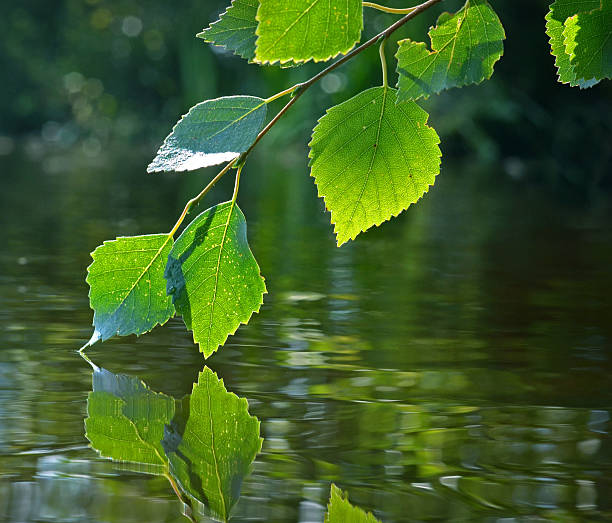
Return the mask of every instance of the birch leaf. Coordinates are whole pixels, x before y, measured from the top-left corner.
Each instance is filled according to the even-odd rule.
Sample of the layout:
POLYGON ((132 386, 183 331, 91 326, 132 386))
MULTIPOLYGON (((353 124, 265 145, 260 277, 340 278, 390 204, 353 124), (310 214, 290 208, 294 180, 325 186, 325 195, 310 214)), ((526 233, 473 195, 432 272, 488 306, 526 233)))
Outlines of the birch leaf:
POLYGON ((496 13, 486 0, 468 0, 462 9, 455 14, 444 13, 438 18, 437 26, 431 29, 429 33, 432 49, 428 50, 425 44, 408 39, 400 41, 397 55, 399 79, 398 83, 399 93, 398 98, 400 102, 428 97, 443 90, 482 82, 492 76, 495 64, 503 54, 504 47, 505 31, 496 13))
POLYGON ((251 62, 255 59, 255 43, 257 38, 256 34, 257 22, 256 18, 257 10, 259 4, 259 0, 233 0, 231 6, 219 17, 221 18, 196 36, 207 42, 219 46, 224 46, 229 50, 251 62))
POLYGON ((246 234, 246 221, 242 212, 234 202, 227 202, 212 207, 195 218, 176 241, 169 256, 165 273, 168 292, 172 296, 175 307, 182 316, 187 327, 193 331, 194 341, 200 345, 200 350, 208 358, 242 323, 246 324, 254 312, 260 309, 266 288, 257 263, 249 247, 246 234))
POLYGON ((231 96, 203 102, 196 105, 178 122, 160 148, 156 156, 147 169, 148 172, 173 171, 189 171, 230 161, 236 158, 250 147, 263 127, 267 111, 267 105, 264 99, 250 96, 231 96))
POLYGON ((421 198, 433 184, 440 169, 441 153, 438 145, 440 141, 435 130, 427 126, 428 114, 415 103, 396 104, 396 91, 387 87, 379 87, 366 90, 349 100, 328 110, 315 127, 310 144, 311 173, 317 185, 319 196, 324 198, 326 206, 331 212, 331 220, 335 227, 338 246, 353 239, 360 233, 397 215, 421 198))
POLYGON ((289 2, 285 0, 260 0, 257 16, 258 25, 256 31, 257 37, 255 59, 257 63, 277 63, 316 61, 326 61, 342 53, 346 53, 359 41, 363 27, 363 9, 361 0, 293 0, 289 2))
POLYGON ((115 335, 123 336, 131 334, 139 335, 150 331, 158 324, 163 325, 174 313, 174 307, 165 290, 164 268, 173 243, 172 238, 165 234, 157 234, 131 237, 120 237, 115 240, 105 242, 92 253, 93 262, 88 268, 87 282, 90 286, 90 304, 94 312, 94 333, 88 345, 100 340, 104 341, 115 335))

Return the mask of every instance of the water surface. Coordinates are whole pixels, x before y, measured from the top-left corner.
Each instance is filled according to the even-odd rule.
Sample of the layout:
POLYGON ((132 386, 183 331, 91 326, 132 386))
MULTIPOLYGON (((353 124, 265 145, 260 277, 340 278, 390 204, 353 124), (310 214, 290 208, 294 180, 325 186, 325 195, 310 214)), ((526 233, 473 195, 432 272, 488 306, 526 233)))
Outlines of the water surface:
MULTIPOLYGON (((269 294, 260 313, 205 364, 222 377, 228 390, 248 399, 251 413, 260 419, 263 447, 244 483, 233 521, 322 522, 331 481, 348 491, 353 503, 371 511, 384 522, 431 521, 602 521, 612 519, 611 361, 612 219, 607 204, 577 202, 509 179, 501 166, 445 166, 435 188, 414 210, 337 250, 328 220, 307 173, 302 151, 288 150, 273 160, 260 155, 245 171, 240 203, 248 219, 250 244, 266 278, 269 294)), ((53 150, 37 154, 19 146, 13 155, 2 159, 0 286, 0 520, 10 522, 49 521, 182 522, 181 506, 166 479, 130 470, 99 457, 84 437, 87 397, 92 385, 92 368, 74 352, 92 333, 85 278, 90 252, 103 241, 119 235, 168 231, 184 203, 212 174, 148 177, 143 172, 149 154, 119 149, 104 161, 53 150)), ((145 336, 117 339, 93 347, 87 354, 99 367, 143 379, 152 389, 178 398, 189 393, 205 363, 179 318, 145 336)), ((230 179, 215 192, 218 202, 230 192, 230 179)))

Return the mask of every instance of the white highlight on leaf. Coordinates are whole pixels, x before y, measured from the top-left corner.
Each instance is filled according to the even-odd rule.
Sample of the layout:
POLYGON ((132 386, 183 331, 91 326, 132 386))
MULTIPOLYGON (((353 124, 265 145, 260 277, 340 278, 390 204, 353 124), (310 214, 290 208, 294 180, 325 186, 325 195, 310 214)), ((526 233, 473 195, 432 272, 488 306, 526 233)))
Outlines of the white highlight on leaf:
POLYGON ((241 153, 233 152, 212 153, 196 152, 185 149, 173 149, 166 155, 166 151, 161 151, 153 162, 148 166, 147 171, 148 173, 167 171, 169 162, 172 164, 172 170, 177 171, 190 171, 227 162, 233 160, 238 157, 241 153))

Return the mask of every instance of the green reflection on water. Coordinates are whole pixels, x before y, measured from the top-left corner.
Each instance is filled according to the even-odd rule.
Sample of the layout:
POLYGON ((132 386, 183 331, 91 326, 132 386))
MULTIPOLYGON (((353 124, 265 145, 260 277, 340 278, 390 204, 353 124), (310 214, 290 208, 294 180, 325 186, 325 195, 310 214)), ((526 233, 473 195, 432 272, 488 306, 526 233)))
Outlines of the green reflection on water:
POLYGON ((165 476, 171 483, 177 495, 190 508, 186 515, 193 520, 191 499, 205 506, 222 521, 228 521, 232 508, 238 500, 243 479, 260 449, 262 440, 259 436, 259 421, 248 414, 247 401, 229 393, 213 371, 205 366, 193 388, 192 393, 179 400, 152 391, 138 378, 120 374, 114 374, 93 364, 86 356, 82 355, 93 367, 93 389, 87 400, 86 436, 94 449, 104 457, 128 464, 132 470, 165 476))

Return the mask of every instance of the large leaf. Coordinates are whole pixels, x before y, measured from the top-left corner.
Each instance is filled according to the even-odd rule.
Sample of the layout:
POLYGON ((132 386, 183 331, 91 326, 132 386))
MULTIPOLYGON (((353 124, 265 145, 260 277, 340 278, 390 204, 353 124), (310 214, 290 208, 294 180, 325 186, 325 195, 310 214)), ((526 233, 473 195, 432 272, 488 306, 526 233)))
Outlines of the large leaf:
POLYGON ((238 500, 242 481, 261 447, 260 424, 257 418, 249 415, 247 400, 228 392, 215 373, 205 367, 187 402, 183 401, 166 433, 163 444, 169 460, 171 472, 182 489, 195 499, 207 504, 213 513, 227 522, 232 508, 238 500))
POLYGON ((88 275, 86 280, 90 286, 90 304, 94 312, 94 333, 89 343, 90 345, 101 339, 103 341, 115 335, 142 334, 149 331, 159 324, 164 324, 174 313, 172 302, 165 292, 164 266, 173 244, 172 238, 164 234, 130 237, 120 237, 115 240, 105 242, 92 253, 93 262, 88 268, 88 275))
POLYGON ((565 38, 566 51, 570 58, 577 79, 586 82, 590 81, 595 82, 607 78, 612 79, 612 0, 601 0, 601 8, 588 12, 582 12, 566 20, 563 34, 565 38))
POLYGON ((397 54, 399 79, 399 101, 414 100, 432 95, 443 90, 481 82, 491 77, 495 64, 503 54, 505 34, 504 29, 497 15, 486 0, 468 0, 462 9, 455 14, 445 13, 440 16, 436 27, 431 29, 429 34, 433 51, 428 50, 425 44, 407 39, 399 42, 399 49, 397 54))
POLYGON ((371 513, 367 513, 361 509, 350 504, 348 500, 348 495, 343 493, 339 488, 332 484, 331 488, 330 499, 328 506, 328 510, 325 516, 324 523, 381 523, 371 513))
POLYGON ((314 130, 310 145, 311 173, 331 215, 331 221, 335 224, 338 246, 355 237, 360 233, 397 215, 421 198, 435 181, 435 177, 439 173, 441 152, 438 145, 440 141, 435 130, 427 126, 428 114, 413 102, 396 105, 396 91, 387 87, 379 87, 364 91, 353 98, 327 111, 314 130))
POLYGON ((257 14, 258 26, 257 25, 256 62, 263 63, 288 62, 323 61, 348 51, 359 41, 363 25, 363 10, 361 0, 275 0, 261 0, 257 14))
POLYGON ((174 399, 152 391, 138 378, 112 373, 104 369, 96 368, 93 374, 93 390, 88 397, 87 407, 88 417, 85 421, 86 435, 92 446, 103 456, 118 461, 165 467, 168 461, 161 444, 164 434, 164 428, 174 416, 174 399))
POLYGON ((203 102, 193 107, 175 126, 160 148, 155 158, 148 167, 148 172, 193 170, 233 160, 249 148, 264 125, 267 109, 266 102, 260 98, 249 96, 231 96, 203 102))
POLYGON ((566 20, 580 13, 584 13, 599 8, 601 4, 601 0, 556 0, 551 6, 546 18, 546 31, 550 39, 551 51, 555 58, 555 64, 558 69, 558 77, 560 82, 566 84, 583 88, 590 87, 598 82, 596 81, 585 81, 577 78, 574 66, 570 60, 570 56, 566 49, 564 32, 566 20))
POLYGON ((247 241, 245 216, 234 202, 226 202, 213 207, 200 214, 184 231, 177 240, 170 254, 165 274, 167 280, 168 294, 172 295, 175 307, 182 316, 187 327, 193 331, 193 338, 207 358, 243 323, 247 323, 254 312, 260 309, 266 288, 257 263, 251 252, 247 241))
POLYGON ((255 57, 255 43, 257 38, 256 34, 257 22, 256 18, 257 10, 259 4, 259 0, 233 0, 231 6, 221 15, 219 20, 197 35, 197 37, 204 39, 206 42, 225 47, 229 50, 251 62, 255 57))

